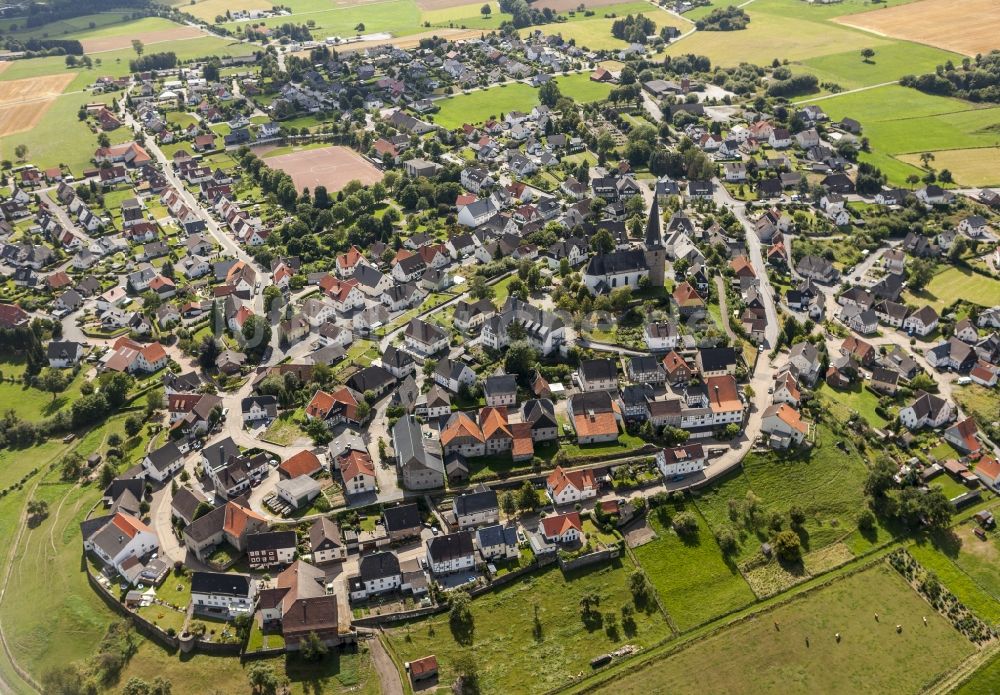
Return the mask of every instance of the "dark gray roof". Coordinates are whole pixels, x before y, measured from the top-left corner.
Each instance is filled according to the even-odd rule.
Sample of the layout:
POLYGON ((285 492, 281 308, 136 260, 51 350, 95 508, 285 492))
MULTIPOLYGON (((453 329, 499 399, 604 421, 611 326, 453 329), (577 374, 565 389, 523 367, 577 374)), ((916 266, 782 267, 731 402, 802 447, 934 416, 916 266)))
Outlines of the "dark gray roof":
POLYGON ((473 537, 470 531, 461 531, 455 533, 431 538, 426 543, 431 559, 435 562, 441 562, 459 558, 469 555, 473 552, 473 537))
POLYGON ((423 524, 418 505, 414 503, 410 503, 387 508, 383 510, 384 525, 387 532, 392 532, 417 528, 423 524))
POLYGON ((248 597, 250 593, 251 583, 250 577, 239 574, 195 571, 192 575, 191 582, 191 593, 223 595, 228 596, 244 598, 248 597))
POLYGON ((177 446, 172 442, 168 442, 161 447, 148 453, 147 457, 154 468, 158 471, 163 471, 183 457, 183 455, 177 446))
POLYGON ((400 574, 400 565, 397 556, 391 552, 379 552, 371 555, 363 556, 359 562, 359 575, 362 581, 369 581, 394 576, 400 574))
POLYGON ((294 548, 298 542, 295 531, 269 531, 267 532, 256 533, 247 536, 247 552, 275 550, 287 548, 294 548))
POLYGON ((516 394, 517 389, 516 378, 514 375, 507 374, 490 376, 485 379, 483 390, 486 395, 501 394, 516 394))
POLYGON ((586 274, 594 276, 633 272, 648 268, 645 255, 642 251, 630 250, 623 250, 593 256, 588 263, 586 274))
POLYGON ((454 508, 456 516, 461 517, 467 515, 474 514, 489 510, 498 509, 498 497, 494 490, 486 488, 466 493, 455 497, 454 502, 454 508))

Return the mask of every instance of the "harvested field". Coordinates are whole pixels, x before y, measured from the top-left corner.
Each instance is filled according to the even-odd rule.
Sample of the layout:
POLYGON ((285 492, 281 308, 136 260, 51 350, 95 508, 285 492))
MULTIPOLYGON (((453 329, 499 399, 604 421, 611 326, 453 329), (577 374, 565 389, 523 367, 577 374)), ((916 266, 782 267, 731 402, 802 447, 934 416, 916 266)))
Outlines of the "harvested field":
MULTIPOLYGON (((1000 148, 992 147, 934 151, 934 166, 938 169, 949 169, 958 184, 968 186, 990 186, 1000 184, 1000 148)), ((918 153, 897 155, 897 159, 918 167, 922 164, 918 153)))
POLYGON ((345 187, 349 181, 358 180, 367 185, 380 181, 383 177, 383 173, 359 154, 348 148, 340 146, 331 146, 323 148, 307 150, 265 158, 269 166, 286 172, 291 176, 297 188, 302 189, 307 187, 312 190, 319 185, 325 186, 329 192, 336 192, 345 187))
POLYGON ((131 48, 133 39, 141 40, 145 46, 158 43, 203 37, 204 33, 198 28, 179 25, 173 28, 160 30, 141 32, 135 35, 106 36, 82 39, 81 43, 85 52, 89 54, 131 48))
POLYGON ((921 0, 905 5, 837 18, 836 22, 877 34, 921 43, 971 56, 998 48, 997 37, 1000 33, 1000 4, 993 0, 921 0))
POLYGON ((0 61, 0 73, 4 72, 6 69, 11 63, 10 61, 0 61))
POLYGON ((0 83, 0 137, 27 131, 34 127, 54 101, 74 78, 74 74, 59 74, 29 79, 8 81, 0 83))
MULTIPOLYGON (((468 0, 416 0, 416 4, 419 9, 425 11, 444 10, 464 6, 469 4, 468 0)), ((478 5, 476 10, 478 13, 478 7, 482 6, 478 5)), ((495 7, 493 11, 497 11, 495 7)))

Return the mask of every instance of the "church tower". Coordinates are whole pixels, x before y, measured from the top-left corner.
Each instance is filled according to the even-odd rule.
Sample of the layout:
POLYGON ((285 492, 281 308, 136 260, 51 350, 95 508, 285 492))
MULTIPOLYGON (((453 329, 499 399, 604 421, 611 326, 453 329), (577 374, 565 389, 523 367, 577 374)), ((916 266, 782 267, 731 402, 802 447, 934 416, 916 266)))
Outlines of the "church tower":
POLYGON ((653 287, 665 287, 665 273, 666 251, 663 244, 658 204, 654 195, 647 222, 645 237, 645 257, 649 272, 649 284, 653 287))

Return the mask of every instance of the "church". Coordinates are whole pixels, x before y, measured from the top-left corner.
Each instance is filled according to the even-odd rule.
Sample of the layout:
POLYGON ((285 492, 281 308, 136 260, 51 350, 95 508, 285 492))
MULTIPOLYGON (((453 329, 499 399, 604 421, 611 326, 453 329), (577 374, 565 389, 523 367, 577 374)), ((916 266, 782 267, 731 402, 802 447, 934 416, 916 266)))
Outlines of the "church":
POLYGON ((649 287, 663 287, 665 282, 665 272, 666 252, 663 242, 658 204, 654 198, 649 214, 646 227, 644 249, 628 249, 596 254, 590 259, 583 274, 583 282, 592 294, 605 294, 624 287, 628 287, 634 290, 639 288, 642 278, 647 278, 649 287))

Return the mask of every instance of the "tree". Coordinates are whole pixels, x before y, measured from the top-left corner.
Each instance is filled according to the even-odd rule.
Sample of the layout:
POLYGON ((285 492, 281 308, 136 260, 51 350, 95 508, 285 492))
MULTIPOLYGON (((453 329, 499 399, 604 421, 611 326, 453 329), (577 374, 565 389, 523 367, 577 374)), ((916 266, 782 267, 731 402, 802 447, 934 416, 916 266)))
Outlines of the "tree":
POLYGON ((488 4, 484 4, 480 9, 481 14, 485 17, 489 17, 492 12, 491 6, 488 4))
POLYGON ((929 163, 935 160, 935 155, 931 152, 922 152, 919 157, 922 164, 925 169, 929 169, 929 163))
POLYGON ((142 41, 138 39, 133 39, 131 42, 133 49, 139 57, 144 53, 144 45, 142 41))
POLYGON ((538 505, 538 498, 535 490, 529 481, 525 481, 519 491, 517 505, 522 511, 534 511, 538 505))
POLYGON ((320 661, 329 651, 327 646, 319 637, 315 631, 310 631, 305 640, 300 643, 300 655, 307 661, 320 661))
POLYGON ((789 511, 789 517, 793 526, 798 527, 804 523, 806 519, 806 513, 802 508, 794 504, 789 511))
POLYGON ((124 426, 126 434, 130 438, 135 436, 141 431, 143 422, 139 416, 135 415, 129 415, 125 420, 124 426))
POLYGON ((539 88, 539 99, 540 103, 551 108, 555 106, 561 96, 559 88, 555 81, 550 79, 539 88))
POLYGON ((875 50, 869 47, 861 50, 861 54, 863 58, 863 62, 868 63, 872 63, 871 59, 875 56, 875 50))
POLYGON ((504 357, 504 363, 507 373, 514 374, 523 379, 529 377, 538 361, 538 353, 526 340, 517 340, 509 345, 504 357))
POLYGON ((911 290, 918 291, 922 290, 932 278, 934 274, 934 268, 931 262, 927 259, 916 259, 910 264, 909 273, 909 286, 911 290))
POLYGON ((247 670, 251 691, 255 695, 275 695, 279 685, 279 680, 272 666, 261 662, 257 662, 250 665, 247 670))
POLYGON ((469 281, 469 293, 472 298, 477 299, 492 299, 495 294, 495 288, 488 284, 485 277, 477 274, 472 276, 469 281))
POLYGON ((590 248, 596 253, 609 253, 614 250, 616 245, 614 238, 611 233, 607 228, 602 228, 590 238, 590 248))
POLYGON ((774 548, 777 555, 781 560, 790 563, 795 563, 801 560, 801 543, 799 537, 794 531, 788 530, 783 530, 776 535, 774 542, 774 548))
POLYGON ((55 401, 57 393, 61 392, 66 388, 68 381, 62 371, 49 367, 45 367, 38 376, 38 384, 41 390, 51 393, 53 402, 55 401))
POLYGON ((242 334, 244 341, 243 348, 249 358, 256 362, 260 362, 271 341, 271 327, 265 318, 255 315, 250 315, 243 324, 242 334))
POLYGON ((206 370, 215 366, 215 363, 220 353, 220 349, 218 343, 214 337, 206 334, 203 338, 198 350, 198 360, 201 367, 206 370))
POLYGON ((502 494, 499 501, 501 509, 508 518, 513 517, 517 510, 517 500, 513 492, 508 490, 502 494))
POLYGON ((84 460, 81 454, 75 451, 64 456, 61 463, 61 476, 64 481, 74 481, 78 479, 84 468, 84 460))
POLYGON ((677 514, 673 519, 673 527, 677 534, 682 537, 688 537, 694 535, 698 529, 698 524, 696 516, 690 512, 685 511, 677 514))
POLYGON ((16 158, 20 161, 24 161, 28 152, 28 146, 22 143, 17 145, 14 150, 16 158))

